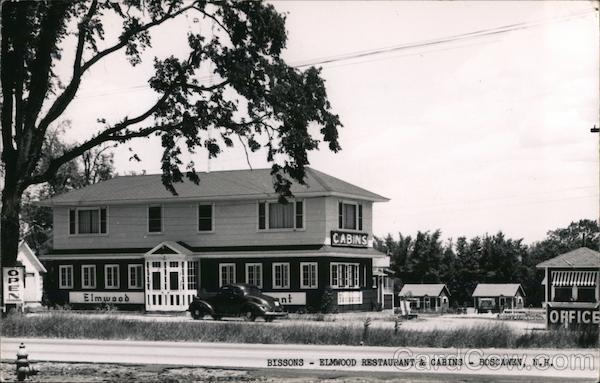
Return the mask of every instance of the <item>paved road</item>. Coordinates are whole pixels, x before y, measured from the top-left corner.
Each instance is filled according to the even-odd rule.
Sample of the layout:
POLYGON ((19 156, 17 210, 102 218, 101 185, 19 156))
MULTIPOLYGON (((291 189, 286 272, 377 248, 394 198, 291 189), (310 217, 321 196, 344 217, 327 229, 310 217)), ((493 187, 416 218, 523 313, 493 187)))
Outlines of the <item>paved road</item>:
POLYGON ((473 376, 505 377, 559 378, 571 381, 577 378, 589 381, 598 381, 598 368, 600 360, 597 350, 514 350, 495 349, 473 350, 418 348, 408 349, 385 347, 240 344, 214 343, 118 341, 12 338, 1 338, 1 360, 14 360, 20 341, 24 341, 31 361, 48 361, 151 364, 200 366, 230 368, 302 369, 328 371, 342 371, 346 373, 354 371, 401 374, 443 374, 473 376))

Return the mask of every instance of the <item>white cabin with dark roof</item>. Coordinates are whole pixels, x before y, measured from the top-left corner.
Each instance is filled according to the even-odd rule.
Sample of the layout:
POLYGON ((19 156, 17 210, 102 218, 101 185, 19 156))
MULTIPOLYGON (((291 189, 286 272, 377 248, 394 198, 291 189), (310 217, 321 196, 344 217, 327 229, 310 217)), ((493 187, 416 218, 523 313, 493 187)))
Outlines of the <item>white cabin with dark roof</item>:
POLYGON ((304 186, 293 182, 292 191, 294 198, 281 205, 273 188, 270 169, 261 169, 199 173, 200 185, 188 181, 174 185, 178 194, 174 195, 165 189, 160 175, 122 176, 61 195, 41 203, 54 209, 53 250, 42 258, 48 269, 46 288, 51 301, 79 306, 113 304, 152 311, 183 311, 199 290, 213 291, 227 283, 249 283, 280 299, 291 310, 299 309, 318 310, 325 287, 331 287, 336 292, 338 311, 377 308, 377 293, 372 286, 373 259, 386 257, 372 248, 372 204, 389 199, 308 167, 304 186))

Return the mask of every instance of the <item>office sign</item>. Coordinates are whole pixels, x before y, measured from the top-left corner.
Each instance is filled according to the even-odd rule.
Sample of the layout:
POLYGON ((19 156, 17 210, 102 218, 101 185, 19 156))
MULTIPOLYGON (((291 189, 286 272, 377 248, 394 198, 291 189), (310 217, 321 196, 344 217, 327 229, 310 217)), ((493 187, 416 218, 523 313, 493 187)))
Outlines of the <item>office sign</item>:
POLYGON ((366 233, 345 232, 339 231, 331 231, 331 245, 341 247, 351 247, 366 248, 368 245, 368 234, 366 233))
POLYGON ((274 298, 278 298, 280 303, 283 305, 306 305, 306 293, 302 292, 262 292, 266 295, 270 296, 274 298))
POLYGON ((593 325, 597 326, 600 325, 600 312, 598 309, 582 308, 556 308, 548 307, 547 316, 547 320, 548 324, 554 326, 559 325, 565 327, 584 325, 593 325))
POLYGON ((2 268, 3 280, 3 304, 24 304, 25 282, 25 268, 21 266, 17 267, 6 267, 2 268))
POLYGON ((88 292, 69 292, 69 303, 98 304, 144 304, 144 292, 120 292, 90 291, 88 292))

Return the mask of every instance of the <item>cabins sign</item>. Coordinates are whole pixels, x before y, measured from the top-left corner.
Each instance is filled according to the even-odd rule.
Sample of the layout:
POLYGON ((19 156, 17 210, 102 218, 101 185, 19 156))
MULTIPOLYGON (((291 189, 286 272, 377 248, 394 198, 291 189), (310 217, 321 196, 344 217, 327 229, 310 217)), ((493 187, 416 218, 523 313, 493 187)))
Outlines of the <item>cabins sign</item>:
POLYGON ((25 271, 24 267, 2 267, 3 281, 3 304, 20 304, 24 303, 25 275, 25 271))
POLYGON ((337 231, 331 231, 331 245, 341 247, 353 247, 366 248, 368 245, 368 234, 366 233, 347 232, 337 231))

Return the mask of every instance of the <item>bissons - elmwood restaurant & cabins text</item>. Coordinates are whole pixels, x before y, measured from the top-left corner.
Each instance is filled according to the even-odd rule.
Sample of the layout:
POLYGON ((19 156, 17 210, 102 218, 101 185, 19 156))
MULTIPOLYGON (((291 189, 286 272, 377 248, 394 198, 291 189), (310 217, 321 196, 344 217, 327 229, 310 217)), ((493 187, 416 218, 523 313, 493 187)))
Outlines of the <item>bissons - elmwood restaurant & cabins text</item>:
MULTIPOLYGON (((177 185, 178 196, 173 195, 162 186, 160 175, 122 176, 41 202, 53 209, 53 250, 42 258, 47 270, 45 289, 50 302, 78 307, 90 307, 103 304, 115 304, 122 308, 142 308, 148 311, 184 311, 199 292, 211 292, 226 284, 245 283, 256 285, 267 294, 279 298, 288 311, 303 310, 320 310, 326 299, 340 311, 376 309, 385 302, 377 288, 374 266, 386 265, 387 257, 372 247, 372 203, 388 201, 383 197, 309 167, 305 185, 293 184, 294 197, 282 204, 272 189, 272 178, 268 169, 211 172, 202 174, 199 186, 189 182, 177 185)), ((391 296, 385 299, 388 305, 392 302, 391 296)))

